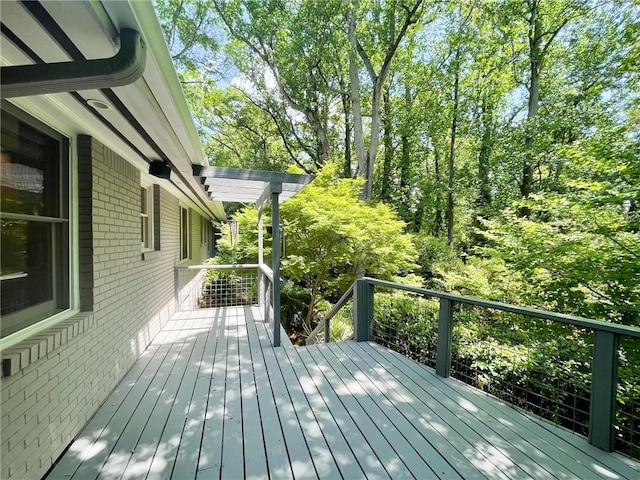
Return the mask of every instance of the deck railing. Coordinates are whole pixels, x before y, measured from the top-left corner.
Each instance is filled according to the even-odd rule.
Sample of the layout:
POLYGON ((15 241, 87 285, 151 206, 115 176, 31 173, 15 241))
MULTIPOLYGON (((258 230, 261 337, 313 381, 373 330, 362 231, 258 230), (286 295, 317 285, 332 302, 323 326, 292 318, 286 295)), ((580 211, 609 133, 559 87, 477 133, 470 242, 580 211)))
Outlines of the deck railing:
POLYGON ((352 297, 354 337, 355 341, 374 341, 435 369, 437 374, 444 377, 451 376, 490 393, 506 401, 588 437, 591 444, 608 451, 616 449, 636 458, 640 457, 640 382, 637 368, 626 359, 640 354, 640 328, 610 323, 393 283, 365 277, 357 280, 326 316, 321 327, 312 334, 311 343, 330 342, 331 323, 352 297))
POLYGON ((257 305, 262 309, 263 317, 271 329, 274 346, 278 346, 280 341, 279 318, 276 326, 274 311, 275 298, 274 293, 274 278, 272 269, 265 264, 246 264, 226 265, 205 264, 201 265, 176 266, 176 288, 177 310, 185 311, 203 308, 213 308, 248 305, 257 305))

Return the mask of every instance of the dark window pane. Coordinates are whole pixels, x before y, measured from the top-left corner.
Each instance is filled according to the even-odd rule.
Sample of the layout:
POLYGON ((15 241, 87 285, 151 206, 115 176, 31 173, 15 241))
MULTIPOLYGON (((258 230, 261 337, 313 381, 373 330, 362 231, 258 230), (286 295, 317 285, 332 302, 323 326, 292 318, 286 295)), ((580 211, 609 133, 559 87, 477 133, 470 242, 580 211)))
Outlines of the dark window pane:
POLYGON ((42 320, 69 307, 69 254, 68 189, 67 185, 68 157, 65 139, 47 127, 17 111, 13 113, 14 107, 6 106, 12 113, 7 112, 3 103, 1 123, 0 204, 2 215, 1 223, 0 292, 0 323, 1 337, 5 337, 42 320))
POLYGON ((59 187, 60 164, 60 142, 20 121, 10 114, 2 112, 2 149, 0 161, 1 211, 7 212, 50 217, 67 216, 60 209, 59 187))

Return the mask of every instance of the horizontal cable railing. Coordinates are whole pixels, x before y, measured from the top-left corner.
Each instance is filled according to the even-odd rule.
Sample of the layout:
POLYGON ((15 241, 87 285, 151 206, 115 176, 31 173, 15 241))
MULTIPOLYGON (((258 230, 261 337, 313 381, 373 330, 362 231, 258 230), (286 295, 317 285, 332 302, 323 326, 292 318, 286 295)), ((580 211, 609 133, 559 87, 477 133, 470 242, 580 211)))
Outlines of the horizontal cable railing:
POLYGON ((259 266, 255 264, 244 264, 242 265, 199 265, 181 266, 176 268, 177 282, 176 280, 178 305, 178 310, 191 310, 201 308, 212 308, 258 304, 258 276, 259 266))
MULTIPOLYGON (((441 376, 451 376, 526 410, 588 437, 591 443, 605 450, 615 449, 635 458, 640 458, 640 371, 635 360, 640 358, 640 328, 605 322, 404 285, 363 277, 354 283, 353 296, 355 337, 357 341, 374 341, 432 368, 441 376)), ((346 304, 345 295, 326 316, 323 326, 328 332, 331 318, 346 304)))

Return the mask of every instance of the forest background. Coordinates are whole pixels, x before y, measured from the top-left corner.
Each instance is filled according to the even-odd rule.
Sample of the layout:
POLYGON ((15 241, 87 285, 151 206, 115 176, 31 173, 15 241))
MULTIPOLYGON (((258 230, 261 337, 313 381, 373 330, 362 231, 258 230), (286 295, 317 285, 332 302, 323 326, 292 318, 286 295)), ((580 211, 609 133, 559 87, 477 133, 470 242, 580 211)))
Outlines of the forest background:
POLYGON ((293 165, 308 173, 317 173, 330 161, 340 177, 365 179, 360 198, 388 205, 406 225, 406 231, 413 234, 419 255, 417 271, 426 286, 632 325, 640 325, 640 39, 640 1, 547 0, 509 0, 454 2, 437 0, 158 0, 156 4, 166 37, 209 158, 214 165, 282 171, 293 165))
MULTIPOLYGON (((283 313, 288 329, 306 334, 360 273, 384 279, 640 327, 640 0, 155 0, 157 12, 208 157, 212 165, 317 174, 316 181, 282 206, 286 243, 283 261, 283 313)), ((582 433, 586 433, 593 338, 581 331, 550 326, 495 312, 458 311, 454 353, 466 381, 582 433)), ((376 294, 376 315, 404 341, 403 353, 428 364, 437 326, 437 304, 376 294)), ((640 459, 640 347, 633 341, 622 343, 618 389, 617 432, 625 452, 640 459)), ((238 244, 224 228, 217 263, 254 263, 257 255, 257 212, 250 207, 231 205, 227 211, 241 224, 238 244)))

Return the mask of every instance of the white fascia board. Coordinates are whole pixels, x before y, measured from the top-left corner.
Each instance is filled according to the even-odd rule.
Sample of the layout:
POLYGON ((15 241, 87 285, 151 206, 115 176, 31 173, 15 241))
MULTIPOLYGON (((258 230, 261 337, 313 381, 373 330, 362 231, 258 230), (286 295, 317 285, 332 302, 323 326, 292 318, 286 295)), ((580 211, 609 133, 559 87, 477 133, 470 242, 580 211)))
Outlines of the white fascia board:
MULTIPOLYGON (((154 61, 151 67, 155 69, 157 74, 150 78, 149 82, 152 88, 166 89, 158 100, 175 129, 178 137, 187 150, 190 157, 183 160, 202 165, 208 165, 208 161, 195 126, 191 112, 187 104, 179 79, 152 2, 144 1, 131 1, 130 6, 135 17, 141 28, 147 35, 147 43, 148 51, 153 55, 154 61), (155 80, 162 78, 162 85, 155 84, 155 80)), ((191 165, 185 165, 185 172, 191 172, 191 165)))
MULTIPOLYGON (((196 194, 214 213, 220 219, 226 218, 222 204, 218 202, 212 202, 202 189, 198 181, 192 174, 192 164, 207 165, 207 160, 179 81, 178 77, 153 6, 150 1, 131 0, 119 2, 102 1, 102 5, 117 29, 127 27, 136 29, 142 33, 145 39, 148 54, 147 67, 142 79, 130 86, 114 88, 114 90, 141 123, 194 190, 196 194)), ((207 217, 201 205, 190 205, 207 217)), ((173 175, 172 180, 182 184, 177 175, 173 175)))

